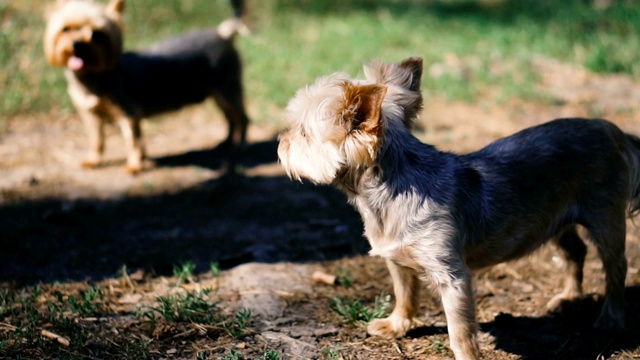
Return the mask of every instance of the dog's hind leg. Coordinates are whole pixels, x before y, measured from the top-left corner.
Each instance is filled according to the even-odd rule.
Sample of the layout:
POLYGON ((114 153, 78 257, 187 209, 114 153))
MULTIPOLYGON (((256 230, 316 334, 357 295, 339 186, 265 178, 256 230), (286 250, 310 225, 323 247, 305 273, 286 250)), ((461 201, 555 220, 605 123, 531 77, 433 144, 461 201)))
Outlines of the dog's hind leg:
POLYGON ((376 319, 371 321, 368 326, 367 330, 369 334, 380 336, 387 338, 395 338, 404 336, 410 327, 418 309, 419 281, 414 270, 409 268, 398 265, 391 260, 387 260, 387 265, 393 281, 395 300, 395 306, 391 315, 384 319, 376 319))
POLYGON ((562 292, 551 299, 547 304, 548 310, 557 310, 563 301, 572 300, 582 296, 583 268, 587 251, 586 245, 577 233, 575 227, 572 227, 556 238, 552 240, 558 247, 565 263, 566 276, 564 282, 564 288, 562 292))
POLYGON ((245 109, 242 90, 238 85, 233 87, 228 87, 223 90, 215 92, 212 96, 222 111, 227 121, 229 129, 228 135, 226 142, 234 145, 243 144, 246 140, 246 135, 249 119, 245 109))
POLYGON ((624 214, 624 207, 615 213, 608 216, 603 216, 600 220, 599 226, 592 226, 588 227, 591 239, 597 247, 599 255, 602 261, 605 274, 606 285, 605 292, 605 300, 600 314, 594 326, 595 328, 603 330, 619 330, 624 328, 625 313, 624 306, 624 299, 625 281, 627 269, 627 262, 625 256, 626 221, 624 214))
POLYGON ((241 147, 237 146, 246 144, 246 136, 249 120, 245 110, 241 85, 230 86, 213 94, 214 99, 223 112, 228 124, 228 135, 223 145, 225 145, 225 151, 229 150, 226 160, 223 166, 232 174, 236 172, 236 165, 239 161, 241 147))

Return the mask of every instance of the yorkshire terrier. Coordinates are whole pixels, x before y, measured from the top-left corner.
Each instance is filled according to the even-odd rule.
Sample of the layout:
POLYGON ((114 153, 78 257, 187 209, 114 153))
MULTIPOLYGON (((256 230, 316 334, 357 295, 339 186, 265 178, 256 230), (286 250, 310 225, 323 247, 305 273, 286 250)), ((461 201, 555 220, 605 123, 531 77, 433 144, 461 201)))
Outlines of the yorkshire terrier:
POLYGON ((140 172, 145 154, 140 123, 142 118, 173 110, 211 98, 218 104, 227 120, 229 129, 226 143, 236 145, 244 142, 249 121, 244 105, 240 57, 233 44, 234 34, 247 30, 241 19, 244 8, 243 0, 232 0, 234 16, 223 22, 215 29, 194 32, 157 43, 140 52, 123 52, 122 20, 125 0, 113 0, 104 7, 90 1, 74 0, 60 0, 57 8, 51 15, 45 33, 44 43, 46 59, 53 66, 66 68, 66 77, 68 81, 68 92, 84 123, 89 135, 89 153, 82 163, 83 167, 95 167, 101 162, 104 146, 103 124, 109 121, 117 121, 125 140, 127 151, 126 169, 132 173, 140 172))
POLYGON ((587 249, 576 228, 581 227, 598 250, 606 275, 605 302, 594 327, 608 331, 624 328, 624 291, 627 266, 625 255, 626 217, 640 212, 640 138, 625 133, 606 120, 558 119, 499 140, 476 152, 464 155, 443 152, 418 140, 409 130, 422 106, 420 87, 422 58, 409 58, 397 64, 374 62, 364 68, 365 79, 352 79, 341 73, 318 79, 313 85, 303 88, 289 101, 285 115, 291 128, 281 135, 278 150, 280 161, 292 179, 306 178, 316 183, 337 185, 361 214, 372 254, 385 258, 393 281, 396 303, 389 317, 372 321, 367 327, 370 334, 393 338, 404 336, 411 326, 418 307, 419 280, 429 283, 440 295, 447 320, 451 347, 457 359, 478 359, 479 355, 471 271, 525 256, 549 240, 559 246, 567 268, 564 290, 549 301, 548 308, 556 308, 563 301, 580 297, 582 293, 583 266, 587 249))

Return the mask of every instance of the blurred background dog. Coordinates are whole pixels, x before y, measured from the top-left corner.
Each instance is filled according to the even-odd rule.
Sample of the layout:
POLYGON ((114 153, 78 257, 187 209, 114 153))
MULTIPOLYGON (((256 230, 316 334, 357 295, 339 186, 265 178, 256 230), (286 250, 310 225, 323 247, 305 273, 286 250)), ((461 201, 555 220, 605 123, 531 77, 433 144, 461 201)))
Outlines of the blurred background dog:
POLYGON ((214 29, 194 32, 157 43, 140 52, 123 52, 122 17, 125 5, 125 0, 113 0, 104 7, 89 1, 69 0, 62 2, 52 14, 47 25, 44 42, 46 58, 51 65, 64 68, 68 82, 68 92, 84 123, 89 136, 89 152, 82 162, 85 167, 96 167, 101 161, 104 150, 103 124, 115 120, 121 129, 127 149, 126 170, 132 174, 141 170, 145 153, 140 122, 144 118, 160 113, 178 109, 186 105, 201 102, 208 98, 214 99, 226 117, 229 129, 226 143, 234 146, 245 142, 246 132, 249 121, 243 101, 242 72, 240 57, 233 44, 234 34, 248 31, 241 18, 244 12, 244 2, 240 0, 231 0, 234 15, 214 29))

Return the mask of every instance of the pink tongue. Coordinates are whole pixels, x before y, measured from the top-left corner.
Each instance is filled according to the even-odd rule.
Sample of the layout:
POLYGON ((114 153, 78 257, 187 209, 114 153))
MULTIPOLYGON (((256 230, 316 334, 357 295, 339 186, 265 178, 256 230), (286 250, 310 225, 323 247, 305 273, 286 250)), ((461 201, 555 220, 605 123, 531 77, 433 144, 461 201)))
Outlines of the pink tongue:
POLYGON ((75 71, 82 69, 84 65, 84 61, 80 58, 76 56, 72 56, 68 59, 67 66, 70 70, 75 71))

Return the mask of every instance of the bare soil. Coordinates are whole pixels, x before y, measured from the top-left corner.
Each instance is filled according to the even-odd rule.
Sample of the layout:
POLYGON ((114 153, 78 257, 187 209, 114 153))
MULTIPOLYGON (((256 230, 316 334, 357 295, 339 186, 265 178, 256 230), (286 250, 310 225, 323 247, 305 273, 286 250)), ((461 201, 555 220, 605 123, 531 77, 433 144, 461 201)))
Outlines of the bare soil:
MULTIPOLYGON (((143 129, 151 162, 145 171, 134 177, 123 172, 124 154, 118 132, 110 128, 106 164, 98 169, 81 169, 77 164, 84 151, 86 136, 77 115, 57 112, 11 119, 0 138, 0 279, 4 290, 40 284, 46 290, 81 291, 92 283, 104 288, 110 311, 84 326, 94 339, 81 347, 94 358, 118 358, 124 345, 147 339, 151 358, 195 358, 204 351, 215 360, 234 350, 247 359, 259 358, 269 349, 277 349, 285 359, 324 358, 365 359, 451 359, 444 315, 436 298, 425 290, 417 325, 404 339, 390 340, 369 337, 362 326, 345 325, 331 308, 334 298, 359 299, 370 305, 378 294, 393 292, 383 260, 366 256, 369 249, 358 214, 346 202, 344 195, 332 188, 289 181, 276 159, 278 128, 256 120, 250 129, 248 146, 242 150, 238 174, 228 175, 222 167, 223 150, 217 146, 227 132, 217 110, 211 104, 194 107, 144 123, 143 129), (157 296, 171 291, 173 265, 187 261, 196 263, 196 280, 184 286, 213 288, 224 309, 251 308, 254 314, 248 333, 240 339, 203 332, 196 324, 170 324, 153 330, 133 315, 137 307, 154 302, 157 296), (311 274, 315 269, 352 279, 351 286, 312 283, 311 274), (219 278, 206 273, 214 260, 225 270, 219 278), (132 277, 120 273, 124 264, 132 277)), ((524 260, 498 266, 474 275, 482 352, 487 359, 640 359, 640 227, 628 222, 627 328, 616 334, 597 333, 591 329, 602 303, 603 275, 594 248, 590 248, 585 275, 585 299, 567 304, 560 313, 550 314, 543 308, 547 301, 561 289, 561 262, 550 246, 524 260)), ((446 150, 462 152, 475 150, 497 138, 553 118, 579 116, 608 118, 629 132, 640 134, 640 84, 624 76, 602 76, 546 59, 534 60, 543 80, 540 90, 552 95, 555 100, 545 104, 516 101, 495 102, 489 92, 474 104, 453 103, 425 94, 425 107, 416 136, 446 150)), ((65 351, 53 342, 30 354, 1 354, 0 358, 59 358, 65 351)), ((0 341, 7 327, 0 326, 0 341)))

